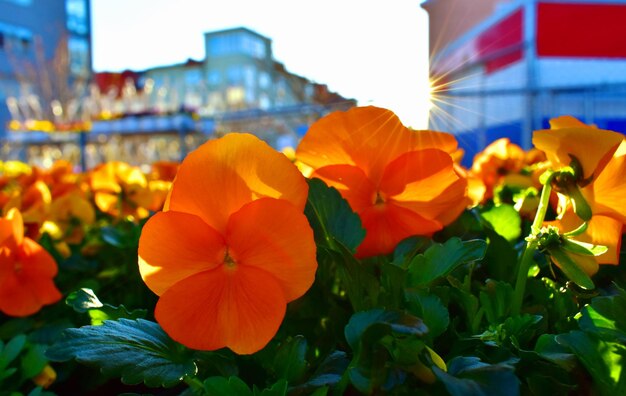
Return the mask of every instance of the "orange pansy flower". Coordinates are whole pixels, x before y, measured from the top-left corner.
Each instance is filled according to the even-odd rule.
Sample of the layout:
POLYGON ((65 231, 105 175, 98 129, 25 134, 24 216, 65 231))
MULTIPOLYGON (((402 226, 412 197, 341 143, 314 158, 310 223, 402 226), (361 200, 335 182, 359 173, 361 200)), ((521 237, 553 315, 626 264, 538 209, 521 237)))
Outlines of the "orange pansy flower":
POLYGON ((126 163, 117 161, 113 161, 100 165, 93 169, 89 176, 90 186, 93 192, 95 204, 101 211, 116 217, 125 216, 131 216, 138 220, 147 217, 149 214, 148 208, 152 202, 152 198, 148 186, 147 179, 141 170, 126 163))
POLYGON ((550 120, 551 129, 535 131, 533 135, 533 144, 539 149, 545 152, 547 158, 557 170, 571 165, 573 157, 577 159, 582 169, 581 180, 591 180, 599 175, 611 158, 623 139, 623 135, 612 131, 599 129, 589 126, 570 116, 563 116, 550 120))
POLYGON ((457 142, 451 134, 431 131, 414 131, 404 126, 396 115, 389 110, 370 106, 354 108, 346 112, 332 113, 313 124, 297 148, 297 159, 314 169, 311 176, 320 178, 337 189, 359 215, 366 232, 366 237, 357 250, 357 256, 364 257, 390 253, 401 240, 412 235, 429 235, 451 222, 462 212, 469 202, 466 196, 467 181, 457 173, 451 154, 456 151, 457 142))
POLYGON ((142 277, 150 289, 160 296, 154 316, 166 332, 175 340, 193 349, 212 350, 227 347, 239 354, 253 353, 264 347, 275 334, 283 319, 287 303, 303 295, 313 283, 317 266, 313 233, 303 212, 308 190, 305 179, 287 158, 251 134, 228 134, 222 138, 207 142, 188 155, 181 165, 173 185, 167 210, 153 215, 143 228, 139 244, 139 266, 142 277))
POLYGON ((494 187, 501 183, 504 176, 513 173, 519 173, 525 165, 525 161, 526 155, 522 148, 515 144, 510 142, 509 138, 502 138, 493 142, 489 145, 480 153, 475 156, 471 170, 472 174, 479 178, 484 182, 486 189, 484 199, 488 199, 492 197, 494 187))
POLYGON ((57 267, 56 263, 50 254, 32 239, 24 236, 24 228, 20 211, 14 208, 8 211, 6 217, 0 219, 0 311, 11 316, 26 316, 36 313, 44 305, 55 303, 62 297, 52 280, 57 275, 57 267))

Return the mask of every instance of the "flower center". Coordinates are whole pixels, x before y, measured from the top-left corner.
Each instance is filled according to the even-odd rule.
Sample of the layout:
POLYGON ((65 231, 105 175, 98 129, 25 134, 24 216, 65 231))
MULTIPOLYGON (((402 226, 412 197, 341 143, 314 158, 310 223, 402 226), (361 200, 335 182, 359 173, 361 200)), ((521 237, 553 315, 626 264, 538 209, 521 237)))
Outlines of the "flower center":
POLYGON ((21 262, 19 261, 15 261, 14 266, 14 272, 18 274, 21 272, 23 267, 21 262))
POLYGON ((228 248, 226 248, 223 260, 223 264, 227 266, 229 268, 235 268, 237 264, 235 260, 233 259, 229 253, 229 252, 228 248))
POLYGON ((379 191, 377 191, 375 196, 373 200, 374 205, 377 205, 385 203, 385 201, 381 192, 379 191))

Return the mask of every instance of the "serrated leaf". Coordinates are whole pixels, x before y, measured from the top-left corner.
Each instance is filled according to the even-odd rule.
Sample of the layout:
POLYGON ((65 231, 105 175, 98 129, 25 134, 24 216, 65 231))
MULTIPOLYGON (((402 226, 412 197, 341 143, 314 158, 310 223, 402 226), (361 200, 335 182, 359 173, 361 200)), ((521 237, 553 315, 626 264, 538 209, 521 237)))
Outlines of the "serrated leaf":
POLYGON ((197 367, 193 360, 191 351, 172 340, 157 323, 141 319, 135 320, 121 319, 117 321, 106 321, 102 326, 86 326, 76 329, 68 329, 63 332, 62 338, 46 351, 46 356, 53 361, 66 361, 74 358, 79 362, 99 367, 104 374, 120 377, 125 384, 138 384, 142 382, 151 387, 170 387, 176 385, 186 376, 196 375, 197 367))
POLYGON ((443 244, 435 244, 428 248, 425 253, 416 256, 409 265, 408 287, 413 287, 428 284, 433 281, 448 274, 460 265, 470 262, 483 259, 487 246, 485 240, 478 240, 462 241, 456 237, 448 240, 443 244))
POLYGON ((286 396, 288 387, 288 383, 285 379, 281 379, 278 381, 269 388, 267 388, 260 392, 255 392, 255 395, 262 396, 286 396))
POLYGON ((512 205, 504 204, 496 206, 494 206, 481 213, 481 216, 493 227, 494 231, 509 241, 515 241, 521 236, 521 216, 512 205))
POLYGON ((520 383, 514 372, 514 368, 510 365, 505 363, 501 363, 492 365, 482 362, 476 357, 457 357, 448 362, 448 371, 446 372, 435 366, 432 367, 433 372, 438 379, 443 383, 447 391, 453 396, 465 396, 469 395, 480 396, 515 396, 520 394, 520 383))
POLYGON ((137 309, 129 312, 122 304, 118 307, 108 304, 102 303, 91 289, 86 288, 82 288, 69 294, 66 300, 66 304, 70 306, 77 312, 82 313, 87 312, 91 319, 91 325, 101 325, 107 320, 115 320, 123 318, 130 319, 136 319, 145 318, 147 311, 144 309, 137 309))
POLYGON ((309 188, 308 200, 304 212, 314 232, 316 242, 320 245, 333 249, 336 240, 342 244, 353 253, 362 241, 365 236, 365 231, 362 226, 359 216, 353 212, 348 203, 335 188, 329 187, 320 179, 313 178, 308 180, 309 188))

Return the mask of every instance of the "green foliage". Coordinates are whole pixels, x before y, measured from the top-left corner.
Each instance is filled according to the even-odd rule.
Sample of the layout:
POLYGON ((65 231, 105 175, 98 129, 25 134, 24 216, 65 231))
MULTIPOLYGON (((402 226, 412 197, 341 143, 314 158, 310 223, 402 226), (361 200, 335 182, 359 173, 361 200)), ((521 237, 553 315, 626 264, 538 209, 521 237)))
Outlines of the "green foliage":
POLYGON ((443 244, 435 244, 428 248, 424 254, 420 254, 413 258, 409 265, 409 270, 408 287, 414 287, 428 284, 448 274, 460 265, 479 260, 484 257, 487 245, 485 241, 481 240, 462 241, 458 238, 451 238, 443 244))
POLYGON ((46 351, 47 358, 54 361, 66 361, 72 359, 100 367, 105 375, 119 376, 126 384, 137 384, 142 382, 151 387, 170 387, 176 385, 186 377, 196 375, 197 369, 192 352, 170 339, 157 323, 141 319, 136 320, 120 319, 116 321, 106 321, 100 326, 88 326, 64 331, 62 339, 46 351))
POLYGON ((521 236, 521 219, 520 214, 516 211, 512 205, 502 204, 501 205, 493 206, 481 212, 481 216, 492 226, 495 232, 509 241, 515 241, 521 236))
POLYGON ((514 373, 514 367, 509 363, 488 364, 475 357, 456 357, 448 363, 448 373, 434 366, 433 370, 438 379, 442 382, 450 395, 457 396, 475 395, 478 396, 514 396, 520 394, 519 387, 519 380, 514 373))
POLYGON ((308 180, 309 188, 309 194, 307 203, 305 209, 305 213, 314 231, 315 239, 319 246, 325 246, 331 249, 335 248, 336 243, 340 243, 353 253, 361 242, 365 236, 365 230, 362 228, 360 218, 352 210, 346 200, 342 198, 338 191, 332 187, 328 187, 322 180, 313 178, 308 180))
POLYGON ((145 318, 147 311, 143 309, 134 310, 130 312, 122 305, 118 307, 102 303, 91 289, 83 288, 69 294, 65 301, 67 305, 71 306, 74 310, 80 313, 88 312, 92 325, 101 325, 107 320, 114 320, 122 318, 134 319, 145 318))

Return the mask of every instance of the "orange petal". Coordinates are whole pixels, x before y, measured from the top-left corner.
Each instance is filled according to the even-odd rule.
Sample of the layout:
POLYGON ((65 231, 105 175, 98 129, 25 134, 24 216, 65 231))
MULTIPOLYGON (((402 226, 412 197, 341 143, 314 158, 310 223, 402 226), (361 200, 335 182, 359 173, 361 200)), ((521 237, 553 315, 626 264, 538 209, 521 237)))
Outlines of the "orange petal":
POLYGON ((445 224, 452 222, 470 203, 467 193, 467 180, 459 176, 449 155, 441 150, 433 149, 428 149, 404 154, 394 161, 386 168, 381 185, 381 190, 397 205, 409 209, 423 217, 445 224))
POLYGON ((549 122, 551 129, 555 129, 572 128, 580 127, 589 128, 590 126, 571 116, 561 116, 551 119, 549 122))
POLYGON ((296 155, 299 160, 316 169, 326 166, 343 164, 356 166, 362 169, 373 183, 377 185, 387 164, 406 151, 413 151, 421 148, 438 147, 451 152, 456 149, 456 141, 452 135, 429 131, 415 131, 405 127, 392 111, 372 106, 366 107, 356 107, 344 112, 334 112, 322 118, 312 125, 299 144, 296 155))
POLYGON ((533 135, 533 143, 536 147, 545 152, 548 159, 553 165, 559 169, 570 165, 571 159, 570 155, 576 157, 582 166, 585 179, 598 175, 608 162, 623 139, 623 135, 612 131, 593 128, 586 126, 582 127, 571 127, 548 130, 535 131, 533 135))
POLYGON ((400 153, 408 148, 411 133, 390 110, 370 106, 353 108, 345 112, 334 112, 313 123, 299 144, 296 155, 298 160, 316 169, 330 165, 352 165, 363 169, 367 176, 376 184, 381 175, 385 165, 400 153))
POLYGON ((51 279, 57 274, 58 270, 56 262, 49 252, 36 242, 29 238, 24 238, 23 242, 18 251, 18 257, 22 264, 22 275, 31 278, 42 278, 40 277, 51 279))
POLYGON ((362 258, 391 253, 400 241, 410 236, 417 235, 429 235, 442 228, 442 224, 437 221, 424 218, 414 211, 401 207, 392 203, 386 203, 373 206, 359 213, 362 221, 362 224, 366 231, 365 239, 357 249, 357 257, 362 258))
POLYGON ((614 217, 626 225, 626 140, 623 140, 618 149, 607 165, 594 182, 589 186, 582 190, 592 207, 593 214, 604 215, 614 217))
POLYGON ((360 168, 349 165, 331 165, 320 168, 311 175, 312 178, 317 177, 323 180, 329 186, 336 188, 341 194, 343 198, 347 200, 354 211, 360 211, 370 206, 375 202, 376 192, 375 187, 360 168))
POLYGON ((9 316, 24 317, 35 313, 41 309, 42 305, 32 291, 15 276, 11 276, 4 279, 0 289, 0 310, 9 316))
POLYGON ((386 168, 380 184, 380 190, 397 201, 428 201, 439 195, 450 185, 459 179, 453 167, 453 161, 449 154, 443 151, 435 149, 407 152, 390 163, 386 168))
POLYGON ((23 241, 24 235, 24 227, 23 220, 22 216, 20 212, 17 208, 12 208, 7 212, 6 219, 8 222, 4 220, 0 220, 0 223, 3 223, 9 226, 8 230, 5 226, 0 227, 0 242, 5 241, 8 236, 11 235, 13 236, 13 240, 16 245, 21 245, 23 241), (4 235, 8 231, 11 233, 8 235, 4 235))
POLYGON ((121 203, 119 197, 116 193, 102 192, 96 192, 94 195, 94 201, 96 205, 102 212, 110 214, 116 216, 120 213, 120 209, 121 203))
POLYGON ((197 216, 190 214, 171 211, 157 213, 149 219, 143 227, 139 242, 139 270, 144 281, 150 289, 158 295, 162 294, 170 287, 181 280, 191 275, 217 267, 224 260, 225 246, 223 237, 205 223, 197 216))
POLYGON ((312 230, 304 214, 287 201, 268 198, 264 198, 246 205, 236 213, 232 215, 228 225, 226 238, 230 253, 239 266, 250 266, 257 267, 269 273, 279 282, 287 302, 291 301, 303 295, 310 287, 314 280, 317 267, 316 256, 316 249, 312 230))
POLYGON ((256 267, 240 265, 233 269, 225 266, 190 276, 171 287, 160 298, 155 309, 155 317, 164 330, 175 340, 191 348, 201 350, 214 350, 227 347, 239 354, 251 354, 263 348, 276 333, 283 319, 286 309, 286 301, 280 285, 272 275, 256 267))
POLYGON ((308 187, 304 178, 295 166, 282 154, 273 149, 253 135, 232 133, 218 139, 209 141, 188 155, 181 165, 173 185, 169 205, 169 209, 198 215, 208 224, 218 231, 223 232, 230 216, 244 205, 258 198, 267 197, 285 199, 303 211, 307 197, 308 187))

